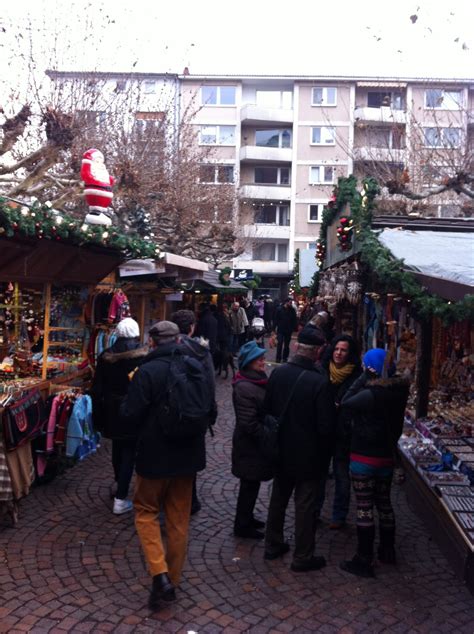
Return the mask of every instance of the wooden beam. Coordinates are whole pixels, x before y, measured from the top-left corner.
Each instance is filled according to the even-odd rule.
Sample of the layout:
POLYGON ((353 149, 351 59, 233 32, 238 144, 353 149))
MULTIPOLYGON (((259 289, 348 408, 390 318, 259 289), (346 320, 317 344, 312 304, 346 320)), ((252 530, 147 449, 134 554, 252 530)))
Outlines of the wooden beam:
POLYGON ((51 283, 49 282, 44 285, 44 301, 45 305, 44 316, 43 352, 42 369, 42 379, 45 380, 47 379, 47 364, 49 345, 50 323, 51 299, 51 283))

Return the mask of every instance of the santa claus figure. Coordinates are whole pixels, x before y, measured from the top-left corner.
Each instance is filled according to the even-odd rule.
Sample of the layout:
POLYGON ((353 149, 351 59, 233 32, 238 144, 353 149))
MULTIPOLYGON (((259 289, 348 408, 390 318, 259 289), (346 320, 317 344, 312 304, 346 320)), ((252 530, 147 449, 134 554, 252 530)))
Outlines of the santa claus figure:
POLYGON ((85 222, 91 224, 108 226, 112 224, 112 211, 108 209, 113 197, 112 186, 114 183, 114 178, 110 176, 105 165, 102 152, 94 148, 90 148, 83 155, 81 171, 81 178, 84 183, 84 193, 86 201, 89 207, 89 212, 86 217, 85 222))

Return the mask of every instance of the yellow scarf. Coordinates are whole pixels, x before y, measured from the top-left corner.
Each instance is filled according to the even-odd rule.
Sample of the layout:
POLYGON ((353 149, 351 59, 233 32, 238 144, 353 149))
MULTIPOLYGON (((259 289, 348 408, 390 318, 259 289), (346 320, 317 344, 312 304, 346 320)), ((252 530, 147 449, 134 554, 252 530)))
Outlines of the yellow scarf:
POLYGON ((345 379, 351 375, 355 367, 355 364, 347 364, 340 368, 336 367, 332 360, 329 365, 330 382, 337 385, 342 383, 345 379))

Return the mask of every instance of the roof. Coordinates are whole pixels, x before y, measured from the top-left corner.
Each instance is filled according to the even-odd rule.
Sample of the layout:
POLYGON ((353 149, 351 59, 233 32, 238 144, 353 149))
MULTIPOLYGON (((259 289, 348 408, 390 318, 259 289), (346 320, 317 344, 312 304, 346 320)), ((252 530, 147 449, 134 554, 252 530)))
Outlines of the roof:
POLYGON ((398 259, 403 259, 406 269, 414 273, 429 292, 435 293, 449 300, 460 301, 468 294, 474 293, 474 240, 470 232, 436 231, 420 231, 386 228, 378 236, 379 241, 398 259))
POLYGON ((209 271, 197 272, 191 277, 187 277, 184 279, 179 279, 178 283, 186 284, 188 286, 188 290, 199 290, 206 292, 220 291, 226 293, 240 293, 245 294, 248 292, 248 288, 239 282, 232 281, 230 285, 223 285, 219 279, 219 273, 214 270, 209 271))

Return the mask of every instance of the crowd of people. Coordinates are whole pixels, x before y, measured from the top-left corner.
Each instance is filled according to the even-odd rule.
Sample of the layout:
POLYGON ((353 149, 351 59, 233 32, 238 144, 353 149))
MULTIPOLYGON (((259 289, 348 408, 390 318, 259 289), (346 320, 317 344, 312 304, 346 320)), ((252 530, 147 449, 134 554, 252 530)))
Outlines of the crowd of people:
POLYGON ((148 605, 155 611, 164 603, 175 600, 186 553, 190 515, 201 508, 196 493, 196 475, 205 468, 205 442, 207 428, 212 432, 217 416, 214 363, 219 355, 236 353, 238 368, 232 383, 235 424, 232 440, 232 473, 239 481, 233 529, 237 538, 264 540, 264 558, 272 562, 291 550, 283 532, 289 499, 294 498, 295 515, 291 570, 300 573, 318 570, 327 565, 324 556, 315 553, 315 538, 331 462, 335 485, 330 528, 337 531, 345 527, 353 488, 356 507, 357 549, 352 559, 340 563, 344 571, 363 577, 374 577, 375 507, 379 518, 378 560, 387 564, 396 564, 395 521, 390 495, 397 440, 401 433, 409 386, 408 379, 397 376, 391 356, 383 349, 371 349, 360 359, 355 340, 346 334, 335 337, 328 314, 318 310, 297 311, 291 298, 285 299, 269 317, 263 297, 260 306, 246 302, 223 306, 202 305, 198 320, 192 310, 179 310, 167 321, 158 322, 149 330, 151 351, 140 346, 138 324, 129 317, 118 324, 116 343, 99 358, 92 388, 94 423, 112 442, 112 461, 117 488, 114 493, 113 512, 119 514, 134 510, 136 528, 153 582, 148 605), (276 332, 276 365, 268 377, 264 341, 252 329, 256 319, 264 320, 264 333, 276 332), (256 517, 254 513, 262 481, 273 481, 266 519, 256 517), (137 479, 132 503, 127 497, 134 469, 137 479), (165 548, 159 514, 163 512, 167 543, 165 548), (296 351, 290 358, 290 340, 296 333, 296 351), (273 442, 274 452, 267 451, 273 442))

